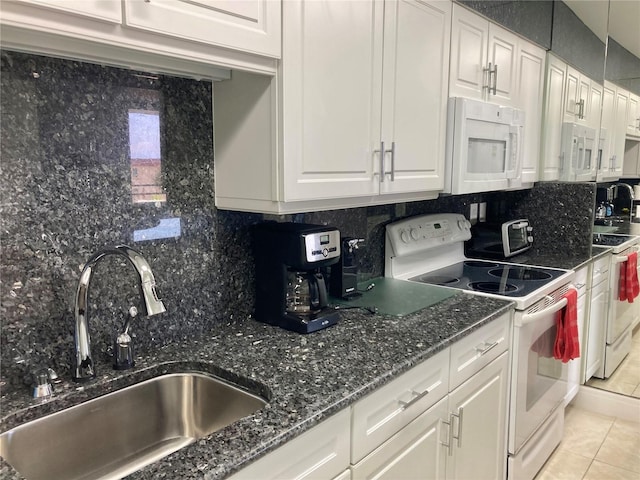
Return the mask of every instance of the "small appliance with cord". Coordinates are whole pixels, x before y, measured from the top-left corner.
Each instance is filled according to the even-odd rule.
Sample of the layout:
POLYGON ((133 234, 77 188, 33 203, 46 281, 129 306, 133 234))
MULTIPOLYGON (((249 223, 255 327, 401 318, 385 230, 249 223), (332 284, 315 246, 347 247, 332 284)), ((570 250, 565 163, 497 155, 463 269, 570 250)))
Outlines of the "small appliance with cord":
POLYGON ((265 222, 252 227, 253 251, 256 270, 256 298, 255 317, 259 321, 301 333, 310 333, 336 324, 340 315, 328 302, 327 287, 323 269, 332 265, 339 261, 341 252, 340 245, 340 233, 336 228, 327 226, 287 222, 265 222))

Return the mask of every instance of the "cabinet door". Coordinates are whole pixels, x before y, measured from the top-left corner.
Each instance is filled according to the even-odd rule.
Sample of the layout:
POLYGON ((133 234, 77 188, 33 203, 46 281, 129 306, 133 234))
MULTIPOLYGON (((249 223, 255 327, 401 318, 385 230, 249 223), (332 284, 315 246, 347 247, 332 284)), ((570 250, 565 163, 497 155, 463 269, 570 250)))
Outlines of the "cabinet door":
POLYGON ((283 104, 282 133, 284 139, 280 146, 283 156, 282 172, 284 183, 282 199, 286 201, 321 199, 370 195, 379 193, 379 179, 374 176, 374 169, 379 163, 380 120, 381 101, 383 6, 381 2, 292 1, 283 3, 283 21, 282 100, 283 104))
POLYGON ((606 181, 614 179, 612 171, 614 150, 613 145, 613 138, 615 131, 615 114, 616 92, 615 86, 606 81, 603 90, 603 97, 602 108, 600 137, 599 142, 603 143, 598 147, 602 149, 601 161, 599 160, 597 182, 606 181))
POLYGON ((445 478, 446 450, 443 444, 446 440, 446 426, 441 419, 447 418, 447 397, 438 402, 357 464, 352 467, 352 480, 381 480, 426 479, 440 480, 445 478))
POLYGON ((561 137, 564 114, 564 93, 566 73, 566 64, 551 54, 547 54, 547 61, 544 96, 542 141, 541 150, 541 180, 550 181, 558 180, 560 176, 561 137))
POLYGON ((587 125, 597 131, 599 129, 601 120, 602 108, 603 86, 591 80, 589 95, 590 95, 588 116, 587 117, 587 125))
POLYGON ((566 85, 564 107, 564 122, 576 122, 578 119, 578 114, 580 109, 579 102, 580 73, 575 69, 567 65, 566 70, 566 85))
POLYGON ((242 1, 222 0, 152 1, 123 1, 125 9, 125 24, 130 27, 181 38, 207 43, 258 54, 279 58, 281 51, 281 2, 268 0, 246 0, 242 1))
POLYGON ((640 136, 640 98, 636 95, 630 92, 629 97, 629 102, 627 112, 627 128, 626 135, 636 137, 640 136))
POLYGON ((112 23, 122 23, 122 6, 121 2, 112 0, 17 0, 20 2, 34 5, 92 18, 112 23))
POLYGON ((489 25, 487 20, 459 5, 454 3, 453 8, 451 43, 450 70, 449 97, 467 97, 481 100, 485 99, 486 75, 484 70, 487 66, 489 25))
POLYGON ((538 181, 539 172, 538 171, 540 155, 540 143, 542 132, 543 93, 545 68, 545 51, 531 43, 520 40, 517 75, 518 82, 516 107, 526 111, 523 152, 522 183, 532 183, 538 181))
POLYGON ((384 158, 384 174, 380 188, 380 194, 442 190, 444 185, 444 167, 447 105, 449 46, 450 48, 451 2, 438 0, 416 1, 385 2, 385 19, 382 126, 382 139, 386 149, 392 149, 384 158))
POLYGON ((491 23, 489 27, 488 50, 488 59, 495 71, 492 77, 494 89, 491 84, 487 90, 487 100, 502 105, 515 106, 517 82, 517 75, 516 71, 518 62, 516 58, 517 52, 518 37, 514 34, 503 28, 491 23))
POLYGON ((588 332, 587 337, 586 352, 581 353, 586 356, 585 381, 588 381, 595 373, 604 371, 604 356, 606 340, 606 329, 608 312, 609 290, 608 274, 599 284, 593 286, 591 292, 589 320, 587 327, 588 332))
POLYGON ((629 100, 628 91, 618 88, 616 92, 615 111, 615 115, 614 126, 611 138, 612 146, 612 163, 610 169, 611 178, 617 179, 622 177, 625 146, 627 123, 627 111, 629 100))
POLYGON ((509 375, 509 354, 506 352, 455 390, 449 396, 449 409, 452 414, 452 437, 450 441, 451 455, 448 459, 447 472, 447 479, 469 479, 473 478, 492 479, 504 479, 507 457, 506 440, 507 390, 509 375))

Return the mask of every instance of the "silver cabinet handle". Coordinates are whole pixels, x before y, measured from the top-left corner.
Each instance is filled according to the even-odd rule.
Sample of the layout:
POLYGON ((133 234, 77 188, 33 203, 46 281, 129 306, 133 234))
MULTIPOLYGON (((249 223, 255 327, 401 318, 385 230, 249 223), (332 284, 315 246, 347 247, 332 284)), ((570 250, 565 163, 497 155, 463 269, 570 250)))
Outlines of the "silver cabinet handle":
POLYGON ((496 341, 489 345, 485 342, 481 347, 476 347, 476 349, 480 354, 481 357, 497 346, 500 342, 501 341, 496 341))
POLYGON ((459 407, 457 415, 456 413, 451 413, 451 419, 450 421, 451 425, 450 427, 452 431, 453 421, 453 417, 457 418, 458 427, 457 430, 457 436, 450 437, 457 440, 457 444, 458 448, 462 448, 462 433, 463 411, 464 413, 463 407, 459 407))
POLYGON ((448 449, 448 456, 453 456, 452 442, 453 438, 453 420, 451 415, 449 415, 449 421, 441 420, 442 423, 448 426, 448 433, 447 442, 441 442, 442 445, 448 449))
POLYGON ((498 70, 498 66, 497 63, 494 67, 493 73, 494 77, 493 90, 493 95, 495 96, 497 92, 497 82, 498 70))
POLYGON ((497 87, 497 65, 493 65, 490 61, 489 66, 483 69, 483 72, 486 76, 486 85, 483 85, 483 88, 486 88, 491 95, 493 89, 493 95, 496 95, 497 87))
POLYGON ((389 152, 391 155, 391 163, 390 180, 393 182, 395 179, 395 143, 393 140, 391 149, 386 151, 385 153, 389 152))
POLYGON ((402 412, 403 411, 410 407, 412 405, 419 401, 427 395, 429 394, 428 388, 426 391, 420 392, 413 390, 411 392, 414 396, 411 400, 407 402, 399 400, 398 401, 401 407, 402 412))
POLYGON ((374 150, 374 153, 379 153, 380 159, 380 171, 379 182, 383 184, 385 173, 385 169, 384 160, 386 152, 385 149, 384 143, 382 140, 380 143, 380 149, 378 150, 374 150))
POLYGON ((578 113, 578 118, 580 119, 584 119, 585 100, 583 99, 581 99, 578 103, 579 110, 578 113))

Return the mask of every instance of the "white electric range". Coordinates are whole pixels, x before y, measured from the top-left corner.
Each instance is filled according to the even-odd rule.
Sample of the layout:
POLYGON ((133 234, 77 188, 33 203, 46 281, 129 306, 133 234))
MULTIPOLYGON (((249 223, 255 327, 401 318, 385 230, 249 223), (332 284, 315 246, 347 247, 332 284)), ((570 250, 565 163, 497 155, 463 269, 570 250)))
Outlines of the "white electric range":
POLYGON ((385 276, 406 281, 427 283, 461 290, 465 293, 509 300, 515 303, 513 338, 511 348, 511 389, 509 415, 508 466, 509 478, 524 480, 532 479, 559 443, 563 435, 564 399, 567 389, 567 364, 555 359, 552 354, 556 335, 556 316, 566 305, 565 294, 570 290, 574 271, 502 262, 465 258, 463 243, 471 238, 470 223, 463 215, 446 213, 411 217, 387 225, 385 240, 385 276))
MULTIPOLYGON (((640 236, 617 234, 611 234, 593 233, 593 245, 609 247, 612 249, 609 271, 609 300, 606 318, 603 326, 597 329, 595 323, 601 319, 592 319, 594 325, 590 327, 589 334, 601 333, 596 345, 604 351, 601 366, 595 371, 594 376, 604 379, 610 377, 631 350, 632 342, 632 330, 637 323, 640 315, 640 298, 631 303, 626 300, 619 300, 621 268, 624 268, 630 254, 636 252, 640 249, 640 236)), ((640 262, 638 262, 638 274, 640 277, 640 262)), ((596 343, 592 338, 590 342, 596 343)))

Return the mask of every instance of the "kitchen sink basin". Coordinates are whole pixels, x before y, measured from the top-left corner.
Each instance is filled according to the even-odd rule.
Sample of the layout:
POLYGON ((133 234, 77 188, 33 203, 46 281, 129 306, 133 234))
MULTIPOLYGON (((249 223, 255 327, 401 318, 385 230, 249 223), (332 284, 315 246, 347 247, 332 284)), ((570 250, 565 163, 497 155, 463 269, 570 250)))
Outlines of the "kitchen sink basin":
POLYGON ((115 479, 127 475, 260 409, 267 403, 264 399, 217 378, 199 373, 175 373, 156 377, 19 426, 0 435, 0 455, 28 480, 48 479, 115 479))

